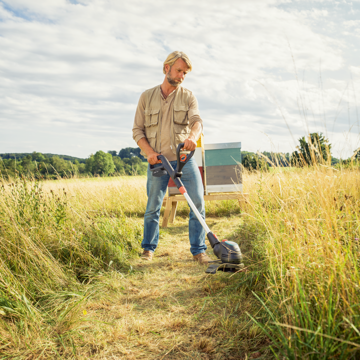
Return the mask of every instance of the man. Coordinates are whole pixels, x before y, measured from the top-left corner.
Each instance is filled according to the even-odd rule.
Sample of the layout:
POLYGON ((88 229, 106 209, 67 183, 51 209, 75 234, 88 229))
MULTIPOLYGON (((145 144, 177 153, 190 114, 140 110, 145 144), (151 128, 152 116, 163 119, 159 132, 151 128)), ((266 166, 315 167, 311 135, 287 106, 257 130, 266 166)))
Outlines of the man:
MULTIPOLYGON (((146 91, 141 95, 136 112, 133 129, 133 137, 140 149, 142 155, 146 157, 149 164, 154 165, 160 163, 157 157, 160 153, 166 157, 174 168, 176 167, 176 149, 179 143, 184 143, 184 150, 194 151, 202 130, 202 121, 200 117, 196 98, 191 92, 181 86, 188 72, 192 71, 192 65, 188 57, 183 52, 175 51, 168 56, 163 65, 164 80, 162 84, 146 91)), ((148 199, 146 211, 144 218, 144 235, 142 243, 143 252, 142 258, 146 260, 152 260, 153 254, 157 246, 159 238, 159 220, 161 207, 167 188, 169 178, 168 174, 161 177, 153 177, 148 165, 147 178, 147 191, 148 199)), ((205 212, 201 174, 193 157, 183 168, 182 181, 202 217, 205 218, 205 212)), ((205 253, 206 248, 205 241, 205 231, 190 208, 189 229, 190 249, 194 260, 206 264, 210 259, 205 253)))

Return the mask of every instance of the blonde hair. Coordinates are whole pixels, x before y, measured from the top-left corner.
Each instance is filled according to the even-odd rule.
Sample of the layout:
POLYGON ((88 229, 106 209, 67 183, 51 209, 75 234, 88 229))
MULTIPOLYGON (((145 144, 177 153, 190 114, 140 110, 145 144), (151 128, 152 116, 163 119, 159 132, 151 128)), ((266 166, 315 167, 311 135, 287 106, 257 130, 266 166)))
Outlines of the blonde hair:
POLYGON ((163 65, 163 73, 166 74, 165 67, 165 65, 170 65, 170 68, 179 58, 183 60, 189 68, 189 71, 193 70, 192 69, 192 64, 190 60, 187 55, 183 52, 177 51, 175 51, 168 55, 168 56, 163 65))

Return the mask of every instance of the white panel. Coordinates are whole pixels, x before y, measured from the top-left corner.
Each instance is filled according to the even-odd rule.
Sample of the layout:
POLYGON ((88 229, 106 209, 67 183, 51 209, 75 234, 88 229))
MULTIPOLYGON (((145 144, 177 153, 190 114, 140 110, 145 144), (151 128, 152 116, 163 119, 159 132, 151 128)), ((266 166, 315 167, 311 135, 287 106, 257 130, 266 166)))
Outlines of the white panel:
POLYGON ((199 167, 202 167, 203 166, 203 162, 202 149, 201 147, 197 147, 195 150, 195 152, 194 157, 196 162, 199 167))
POLYGON ((225 185, 207 185, 207 193, 209 194, 213 193, 226 192, 242 192, 243 190, 242 188, 242 184, 229 184, 225 185))
POLYGON ((205 146, 205 151, 208 150, 222 149, 237 148, 241 149, 241 142, 230 142, 228 143, 223 143, 207 144, 203 145, 205 146))

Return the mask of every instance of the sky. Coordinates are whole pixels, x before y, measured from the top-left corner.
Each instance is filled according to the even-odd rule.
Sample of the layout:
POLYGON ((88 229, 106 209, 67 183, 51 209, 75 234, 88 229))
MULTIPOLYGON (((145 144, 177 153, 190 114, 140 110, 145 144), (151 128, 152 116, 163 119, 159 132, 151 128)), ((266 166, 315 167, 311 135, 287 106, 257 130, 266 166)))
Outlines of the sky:
POLYGON ((142 92, 163 82, 162 65, 168 54, 175 50, 184 51, 192 61, 193 71, 187 75, 183 85, 194 93, 198 100, 200 113, 204 123, 205 144, 215 143, 240 142, 244 151, 294 151, 301 137, 312 132, 323 132, 332 145, 333 156, 347 158, 360 146, 360 0, 345 1, 307 0, 219 0, 170 2, 161 0, 154 2, 142 0, 123 1, 115 0, 0 0, 0 153, 29 152, 55 153, 85 158, 99 150, 108 151, 137 146, 132 137, 132 128, 137 102, 142 92))

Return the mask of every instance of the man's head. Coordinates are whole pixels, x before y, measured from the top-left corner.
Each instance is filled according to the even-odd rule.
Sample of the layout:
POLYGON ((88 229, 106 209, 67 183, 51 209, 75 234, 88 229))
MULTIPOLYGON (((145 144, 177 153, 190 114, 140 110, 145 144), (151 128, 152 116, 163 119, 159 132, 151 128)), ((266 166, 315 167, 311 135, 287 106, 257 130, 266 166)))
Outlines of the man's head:
POLYGON ((192 65, 190 60, 186 54, 178 51, 175 51, 169 55, 165 61, 163 67, 163 71, 166 76, 166 78, 170 85, 176 87, 181 84, 185 77, 188 72, 192 70, 192 65))

